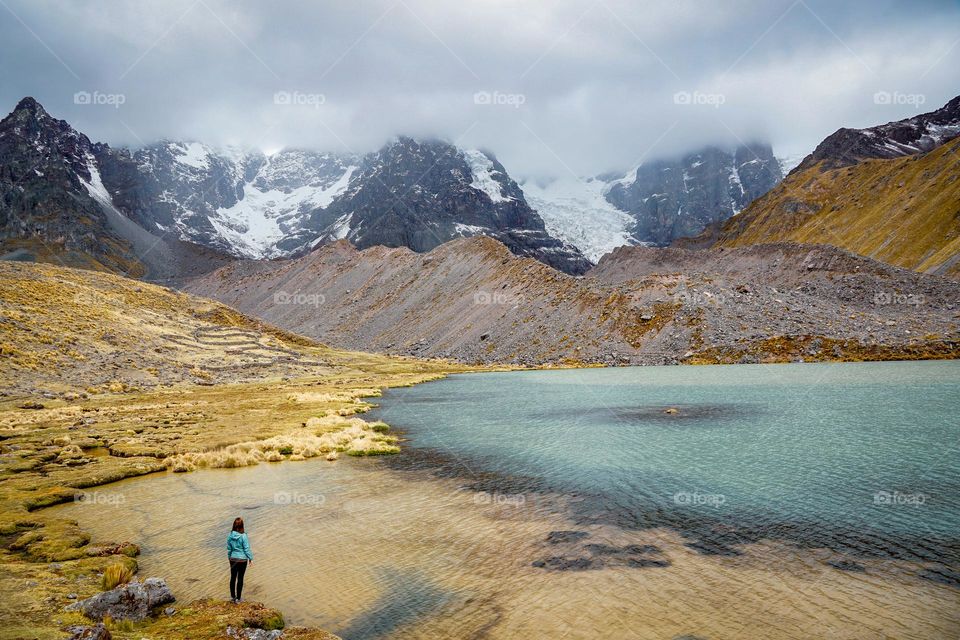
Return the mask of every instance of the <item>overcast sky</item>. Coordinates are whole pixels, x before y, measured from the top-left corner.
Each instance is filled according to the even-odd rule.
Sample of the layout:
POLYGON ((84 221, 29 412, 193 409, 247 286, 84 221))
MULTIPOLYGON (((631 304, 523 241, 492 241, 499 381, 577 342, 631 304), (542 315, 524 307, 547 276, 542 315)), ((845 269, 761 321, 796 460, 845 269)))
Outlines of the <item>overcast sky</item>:
POLYGON ((839 126, 868 126, 935 109, 960 92, 960 2, 911 1, 706 0, 647 2, 623 0, 328 0, 309 2, 257 2, 218 0, 106 1, 0 0, 1 111, 8 112, 25 94, 34 96, 54 115, 65 119, 95 140, 136 147, 166 137, 274 149, 289 145, 359 153, 374 149, 394 135, 435 136, 494 151, 514 176, 583 175, 630 168, 640 161, 677 154, 709 143, 727 145, 756 139, 770 141, 779 155, 804 154, 839 126), (77 92, 91 93, 90 104, 76 104, 77 92))

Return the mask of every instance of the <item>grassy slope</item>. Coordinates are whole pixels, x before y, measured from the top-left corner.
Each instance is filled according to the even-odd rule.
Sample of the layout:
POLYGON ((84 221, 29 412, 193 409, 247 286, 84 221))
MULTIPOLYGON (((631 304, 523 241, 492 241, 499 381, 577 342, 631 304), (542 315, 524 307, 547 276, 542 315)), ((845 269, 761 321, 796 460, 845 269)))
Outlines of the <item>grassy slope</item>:
MULTIPOLYGON (((217 303, 116 276, 44 265, 0 263, 0 366, 4 390, 15 386, 0 401, 0 638, 60 638, 62 625, 79 621, 75 614, 61 613, 70 592, 85 598, 99 590, 99 578, 107 564, 133 561, 108 541, 93 541, 74 522, 48 516, 41 507, 73 499, 79 490, 124 478, 166 470, 173 460, 181 470, 204 466, 231 466, 345 453, 361 455, 395 450, 394 440, 354 416, 370 408, 360 397, 378 394, 382 387, 409 385, 463 369, 457 365, 338 351, 262 324, 217 303)), ((254 605, 238 614, 210 602, 190 605, 178 612, 175 623, 158 622, 113 630, 115 638, 191 638, 220 636, 237 615, 255 615, 254 605)), ((302 632, 304 637, 326 637, 320 632, 302 632)))
POLYGON ((960 137, 926 154, 890 160, 869 160, 853 166, 823 171, 819 165, 791 175, 766 195, 753 203, 742 213, 724 225, 717 246, 737 246, 780 241, 831 244, 889 263, 921 272, 935 272, 954 277, 960 276, 960 260, 951 261, 960 251, 960 142, 960 137))

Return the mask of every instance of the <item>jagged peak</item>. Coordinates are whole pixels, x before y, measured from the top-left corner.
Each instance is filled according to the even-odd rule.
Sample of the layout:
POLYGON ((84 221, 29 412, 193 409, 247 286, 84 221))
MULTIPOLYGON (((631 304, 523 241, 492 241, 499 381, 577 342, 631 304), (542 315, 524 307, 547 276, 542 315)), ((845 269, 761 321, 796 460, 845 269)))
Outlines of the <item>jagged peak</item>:
POLYGON ((60 123, 64 126, 69 126, 66 122, 54 119, 35 98, 28 96, 20 100, 12 112, 3 119, 4 122, 15 120, 20 123, 22 123, 30 120, 38 122, 56 122, 60 123))
POLYGON ((14 110, 15 111, 26 111, 41 116, 49 115, 40 103, 34 98, 30 96, 26 96, 19 101, 14 110))

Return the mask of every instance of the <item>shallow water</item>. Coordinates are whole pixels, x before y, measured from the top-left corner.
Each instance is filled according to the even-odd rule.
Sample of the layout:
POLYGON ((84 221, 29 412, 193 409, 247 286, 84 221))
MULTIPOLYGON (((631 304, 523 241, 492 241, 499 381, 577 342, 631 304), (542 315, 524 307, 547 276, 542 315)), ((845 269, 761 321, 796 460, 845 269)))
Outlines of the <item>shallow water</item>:
POLYGON ((225 594, 225 529, 237 513, 246 519, 257 559, 248 573, 246 596, 282 608, 291 622, 321 626, 348 638, 596 638, 672 638, 686 634, 704 638, 782 638, 955 637, 960 626, 960 363, 882 363, 870 364, 650 368, 477 374, 386 392, 377 415, 404 431, 404 454, 381 460, 314 461, 135 479, 100 488, 101 499, 58 507, 102 539, 127 538, 143 544, 143 573, 166 576, 181 600, 225 594))

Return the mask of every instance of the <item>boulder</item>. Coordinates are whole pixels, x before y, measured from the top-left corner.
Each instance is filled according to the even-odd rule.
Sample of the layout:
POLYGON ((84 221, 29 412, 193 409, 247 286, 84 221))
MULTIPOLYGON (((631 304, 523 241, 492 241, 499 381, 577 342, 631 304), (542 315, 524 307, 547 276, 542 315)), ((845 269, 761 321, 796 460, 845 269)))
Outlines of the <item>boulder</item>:
POLYGON ((278 640, 284 637, 282 630, 269 630, 254 628, 247 628, 237 629, 228 625, 226 632, 228 637, 238 640, 278 640))
POLYGON ((109 631, 102 623, 90 626, 86 625, 70 626, 66 631, 72 634, 68 640, 111 640, 112 637, 109 631))
POLYGON ((133 582, 123 585, 68 606, 67 610, 80 612, 90 619, 99 621, 108 616, 115 620, 125 620, 140 621, 146 618, 155 607, 173 602, 175 598, 164 580, 160 578, 149 578, 142 582, 133 582))

